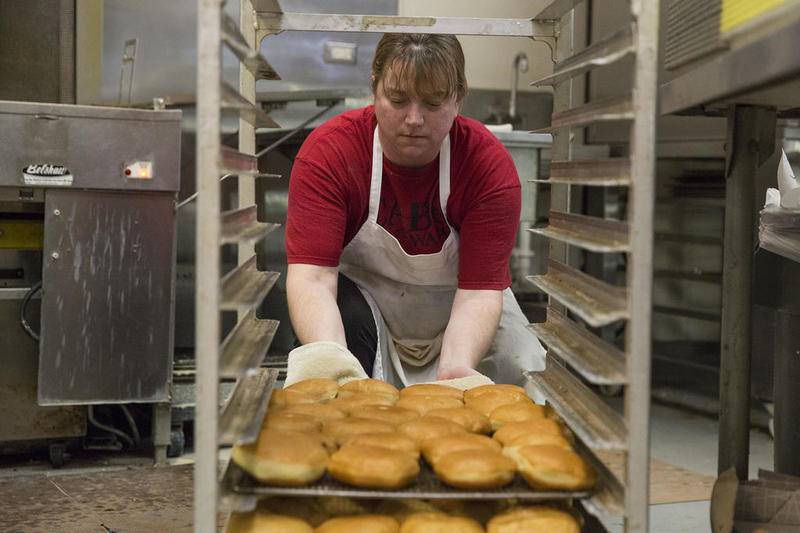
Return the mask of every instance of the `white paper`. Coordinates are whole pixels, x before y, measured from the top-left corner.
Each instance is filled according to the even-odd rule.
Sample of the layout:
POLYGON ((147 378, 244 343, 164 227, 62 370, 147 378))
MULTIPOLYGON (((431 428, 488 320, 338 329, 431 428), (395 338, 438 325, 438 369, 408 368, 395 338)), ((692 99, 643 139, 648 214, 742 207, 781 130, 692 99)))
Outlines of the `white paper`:
POLYGON ((764 208, 776 207, 780 206, 781 195, 779 190, 775 188, 767 188, 764 208))
POLYGON ((784 151, 782 149, 781 160, 779 164, 777 176, 778 186, 780 193, 780 203, 781 207, 789 209, 796 209, 800 207, 800 185, 797 181, 784 151))

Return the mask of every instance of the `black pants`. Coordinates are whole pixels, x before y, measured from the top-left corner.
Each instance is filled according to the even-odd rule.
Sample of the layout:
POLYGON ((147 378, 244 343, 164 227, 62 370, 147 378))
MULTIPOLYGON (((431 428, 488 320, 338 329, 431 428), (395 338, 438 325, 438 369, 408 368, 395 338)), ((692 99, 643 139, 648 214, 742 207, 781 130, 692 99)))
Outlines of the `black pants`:
POLYGON ((340 273, 338 279, 337 302, 343 322, 348 349, 355 355, 368 375, 372 375, 377 345, 377 331, 374 318, 368 303, 354 282, 340 273))

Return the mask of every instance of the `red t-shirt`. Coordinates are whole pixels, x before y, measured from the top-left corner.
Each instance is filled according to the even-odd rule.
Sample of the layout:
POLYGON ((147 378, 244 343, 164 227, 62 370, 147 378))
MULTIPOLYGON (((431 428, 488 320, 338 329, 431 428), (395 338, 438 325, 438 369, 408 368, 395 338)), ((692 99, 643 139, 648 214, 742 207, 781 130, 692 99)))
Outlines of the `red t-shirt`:
MULTIPOLYGON (((295 159, 291 174, 286 229, 286 247, 288 262, 333 267, 338 266, 341 253, 367 219, 373 136, 376 123, 373 106, 342 113, 315 129, 304 143, 295 159)), ((512 158, 496 137, 479 122, 458 115, 450 131, 451 147, 451 191, 447 203, 447 219, 460 237, 458 288, 501 290, 510 286, 509 260, 518 229, 521 203, 520 183, 512 158)), ((397 166, 384 157, 378 223, 398 240, 405 252, 411 255, 434 253, 440 250, 450 231, 440 208, 438 181, 439 158, 422 168, 412 169, 397 166)))

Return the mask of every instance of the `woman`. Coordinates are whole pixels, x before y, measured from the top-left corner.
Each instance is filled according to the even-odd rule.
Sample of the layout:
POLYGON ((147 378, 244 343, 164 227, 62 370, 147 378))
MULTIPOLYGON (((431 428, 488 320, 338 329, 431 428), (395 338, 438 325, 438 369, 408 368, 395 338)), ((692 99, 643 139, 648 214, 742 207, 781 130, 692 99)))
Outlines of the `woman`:
POLYGON ((467 92, 463 52, 456 37, 430 34, 387 34, 379 41, 372 67, 374 105, 339 115, 313 131, 296 157, 291 176, 286 234, 288 263, 287 290, 290 315, 296 334, 304 346, 290 353, 287 383, 333 373, 335 377, 374 377, 401 385, 482 374, 499 382, 521 383, 523 371, 544 369, 544 352, 511 293, 508 263, 519 223, 520 181, 509 153, 482 124, 457 114, 467 92))

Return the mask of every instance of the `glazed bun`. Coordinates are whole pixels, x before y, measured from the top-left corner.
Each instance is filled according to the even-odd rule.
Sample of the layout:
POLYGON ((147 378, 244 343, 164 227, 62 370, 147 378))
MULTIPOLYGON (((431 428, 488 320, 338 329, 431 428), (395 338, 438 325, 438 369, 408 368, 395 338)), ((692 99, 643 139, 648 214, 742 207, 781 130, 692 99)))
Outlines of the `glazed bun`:
POLYGON ((548 433, 529 433, 520 436, 512 440, 504 446, 504 449, 526 446, 551 445, 561 447, 568 450, 572 450, 572 447, 569 441, 564 437, 560 435, 555 435, 548 433))
POLYGON ((289 413, 307 415, 315 418, 322 422, 341 419, 345 417, 345 413, 328 404, 312 403, 307 404, 297 404, 286 406, 283 410, 284 413, 289 413))
POLYGON ((362 379, 360 380, 352 380, 340 386, 338 396, 343 398, 363 393, 372 394, 377 394, 383 396, 393 404, 399 399, 399 393, 397 388, 390 384, 376 379, 362 379))
POLYGON ((464 392, 464 401, 470 401, 478 397, 488 393, 495 394, 499 391, 519 397, 527 397, 527 395, 524 388, 516 385, 506 384, 490 384, 472 388, 464 392))
POLYGON ((426 461, 433 466, 439 459, 451 453, 461 451, 487 449, 499 453, 502 449, 501 445, 496 441, 484 435, 478 435, 470 433, 456 433, 423 441, 421 448, 426 461))
POLYGON ((493 392, 491 391, 465 402, 465 406, 475 410, 489 417, 493 411, 500 407, 509 404, 518 403, 533 404, 532 400, 524 396, 519 395, 518 393, 499 390, 493 392))
POLYGON ((399 391, 400 399, 412 396, 445 396, 463 401, 463 391, 453 387, 430 383, 424 384, 415 384, 404 388, 399 391))
POLYGON ((397 429, 400 433, 410 438, 421 445, 425 441, 432 438, 439 438, 449 434, 458 433, 466 433, 466 430, 460 425, 450 421, 439 418, 431 417, 425 417, 399 425, 397 429))
POLYGON ((490 419, 474 410, 464 407, 455 407, 451 408, 435 409, 428 412, 426 416, 442 418, 460 424, 467 432, 485 434, 490 433, 491 429, 490 419))
POLYGON ((434 409, 453 408, 463 407, 464 405, 460 399, 446 396, 434 396, 412 395, 400 399, 395 406, 415 411, 422 417, 434 409))
POLYGON ((326 378, 314 378, 297 382, 286 388, 286 390, 295 390, 310 395, 316 402, 324 402, 332 399, 336 397, 339 387, 337 380, 326 378))
POLYGON ((308 523, 301 519, 289 516, 260 512, 253 512, 251 513, 232 513, 229 518, 225 531, 228 533, 253 533, 272 532, 272 531, 284 533, 314 533, 314 530, 308 523))
POLYGON ((423 512, 410 515, 403 523, 399 533, 483 533, 483 529, 479 523, 469 518, 453 516, 439 512, 423 512))
POLYGON ((369 405, 363 407, 357 411, 357 416, 361 418, 365 418, 377 420, 397 425, 419 418, 421 416, 415 411, 397 406, 375 405, 369 405))
POLYGON ((563 511, 543 506, 533 506, 522 508, 517 508, 493 517, 487 524, 487 533, 580 533, 580 526, 573 516, 563 511))
POLYGON ((433 466, 436 475, 445 483, 454 487, 465 489, 484 489, 501 487, 511 482, 516 470, 516 464, 512 460, 498 452, 487 449, 473 449, 449 453, 436 460, 433 466))
POLYGON ((545 418, 546 411, 543 406, 530 402, 521 401, 503 405, 493 410, 489 416, 491 424, 492 431, 496 431, 507 423, 520 422, 533 419, 545 418))
POLYGON ((505 446, 520 437, 529 434, 547 434, 559 436, 563 436, 562 426, 555 420, 548 418, 543 418, 505 424, 504 426, 494 433, 493 438, 497 440, 505 446))
POLYGON ((579 455, 572 451, 556 446, 544 446, 523 446, 504 449, 504 453, 516 463, 518 470, 532 488, 543 490, 583 490, 591 488, 595 482, 595 474, 579 455))
POLYGON ((413 440, 406 436, 399 433, 375 433, 373 434, 362 434, 356 435, 346 440, 344 445, 363 445, 379 447, 398 452, 406 453, 412 455, 418 460, 420 453, 419 445, 413 440))
POLYGON ((375 420, 354 417, 331 421, 323 424, 322 434, 333 439, 339 447, 346 441, 354 436, 362 434, 385 433, 395 433, 395 425, 375 420))
MULTIPOLYGON (((263 428, 286 431, 311 432, 319 432, 322 426, 320 419, 314 416, 306 414, 289 412, 283 410, 273 413, 268 413, 264 420, 263 424, 263 428)), ((309 406, 315 404, 305 404, 309 406)))
POLYGON ((313 483, 324 475, 328 454, 317 436, 297 432, 263 429, 255 443, 251 444, 234 446, 231 453, 232 460, 257 479, 263 483, 281 486, 303 486, 313 483))
POLYGON ((412 455, 374 446, 347 444, 329 458, 327 467, 329 474, 335 479, 343 483, 358 487, 395 490, 405 487, 415 480, 419 471, 419 461, 412 455))
POLYGON ((388 516, 374 515, 369 515, 348 516, 331 518, 316 528, 315 533, 398 533, 400 528, 399 522, 395 519, 388 516))
POLYGON ((327 404, 347 414, 358 416, 358 411, 362 408, 369 405, 380 405, 389 406, 395 403, 393 400, 382 394, 368 393, 361 393, 343 397, 338 397, 327 404))
POLYGON ((316 403, 316 400, 308 394, 297 390, 285 389, 273 389, 270 397, 269 406, 269 410, 273 412, 284 408, 290 405, 303 404, 309 404, 316 403))

